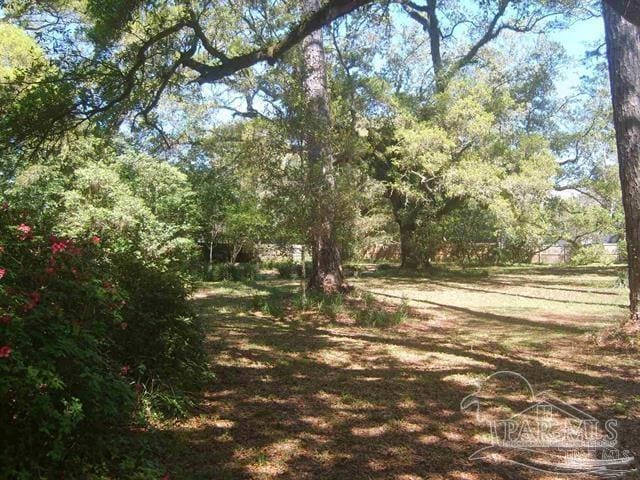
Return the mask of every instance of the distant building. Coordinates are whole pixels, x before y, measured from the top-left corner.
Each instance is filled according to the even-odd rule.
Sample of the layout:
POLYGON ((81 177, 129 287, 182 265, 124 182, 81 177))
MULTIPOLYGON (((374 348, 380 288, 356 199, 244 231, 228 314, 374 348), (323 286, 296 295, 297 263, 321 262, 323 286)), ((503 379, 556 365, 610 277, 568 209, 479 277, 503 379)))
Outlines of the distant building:
MULTIPOLYGON (((287 261, 300 262, 302 259, 302 254, 303 246, 299 244, 287 245, 270 244, 264 243, 256 246, 256 255, 260 261, 287 261)), ((309 257, 308 251, 306 256, 309 257)))

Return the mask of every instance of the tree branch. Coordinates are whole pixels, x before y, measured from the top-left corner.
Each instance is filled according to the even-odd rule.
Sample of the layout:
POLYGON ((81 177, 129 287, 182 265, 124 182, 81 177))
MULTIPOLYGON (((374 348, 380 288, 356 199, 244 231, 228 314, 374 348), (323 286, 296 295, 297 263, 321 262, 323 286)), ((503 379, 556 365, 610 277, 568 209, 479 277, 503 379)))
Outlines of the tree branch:
POLYGON ((143 118, 147 118, 150 113, 158 104, 163 94, 177 70, 181 65, 184 59, 188 58, 194 54, 196 50, 197 42, 194 41, 193 45, 186 52, 181 52, 178 59, 170 65, 170 66, 163 76, 160 84, 154 93, 152 99, 143 110, 140 111, 136 116, 143 116, 143 118))
POLYGON ((457 72, 473 61, 476 56, 482 47, 498 36, 502 28, 496 28, 499 21, 504 15, 511 0, 500 0, 498 9, 491 20, 484 34, 469 50, 464 56, 457 61, 449 68, 448 77, 457 72))
POLYGON ((294 46, 310 34, 337 19, 361 7, 374 2, 372 0, 331 0, 318 10, 292 27, 288 34, 279 41, 244 54, 222 60, 216 65, 209 65, 196 61, 191 58, 185 59, 183 65, 199 73, 200 77, 196 81, 201 84, 214 83, 232 74, 262 62, 273 64, 294 46))
POLYGON ((189 25, 194 31, 201 44, 210 55, 222 61, 229 61, 228 57, 221 51, 213 46, 203 30, 201 25, 196 17, 194 12, 191 12, 191 19, 188 23, 189 25))
POLYGON ((176 24, 152 36, 144 42, 139 48, 136 54, 134 63, 125 75, 123 80, 124 84, 122 91, 114 98, 107 103, 89 110, 84 114, 88 117, 104 112, 110 109, 127 98, 132 92, 135 86, 136 73, 143 68, 147 58, 147 52, 149 48, 158 42, 178 32, 188 25, 185 21, 176 23, 176 24))
POLYGON ((559 191, 563 191, 572 190, 577 192, 593 200, 600 205, 600 206, 608 211, 609 205, 605 204, 607 203, 593 194, 585 190, 579 186, 573 185, 567 185, 565 186, 555 186, 553 190, 559 191))

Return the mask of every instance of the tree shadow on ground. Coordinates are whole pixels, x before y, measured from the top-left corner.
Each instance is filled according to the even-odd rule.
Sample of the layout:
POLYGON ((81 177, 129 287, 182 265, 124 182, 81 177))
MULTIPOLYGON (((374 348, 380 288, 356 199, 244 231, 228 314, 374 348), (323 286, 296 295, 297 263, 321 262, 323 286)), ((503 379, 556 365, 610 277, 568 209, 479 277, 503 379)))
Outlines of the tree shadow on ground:
MULTIPOLYGON (((173 478, 198 479, 446 479, 519 479, 554 478, 508 464, 473 462, 468 457, 482 445, 483 430, 472 414, 460 411, 460 401, 475 390, 474 382, 498 370, 511 370, 523 374, 539 391, 551 390, 597 417, 613 413, 606 399, 597 398, 606 392, 606 398, 640 398, 640 388, 635 371, 622 365, 604 367, 595 375, 591 369, 578 370, 574 364, 552 365, 529 355, 495 349, 491 343, 471 345, 447 328, 426 325, 425 319, 417 318, 397 329, 379 330, 325 322, 307 323, 263 316, 247 307, 252 298, 220 295, 213 293, 196 301, 210 332, 208 343, 215 377, 199 407, 199 415, 152 433, 165 447, 165 461, 173 478)), ((570 325, 532 324, 521 319, 454 307, 454 312, 474 319, 479 328, 490 328, 495 321, 509 324, 510 328, 551 329, 571 339, 583 331, 570 325)), ((640 452, 637 419, 625 418, 624 446, 640 452)), ((527 408, 526 396, 509 399, 514 412, 527 408)), ((438 308, 453 308, 435 303, 438 308)))

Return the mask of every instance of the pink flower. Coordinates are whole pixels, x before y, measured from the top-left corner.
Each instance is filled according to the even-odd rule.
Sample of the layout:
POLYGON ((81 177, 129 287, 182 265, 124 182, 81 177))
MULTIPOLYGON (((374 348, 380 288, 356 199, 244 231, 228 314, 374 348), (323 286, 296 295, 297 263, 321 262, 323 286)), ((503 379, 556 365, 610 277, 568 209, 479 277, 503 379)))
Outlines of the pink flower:
POLYGON ((93 244, 96 245, 100 244, 101 240, 101 238, 99 236, 95 235, 90 238, 92 239, 90 239, 93 244))
POLYGON ((69 245, 69 241, 67 240, 62 240, 64 241, 54 242, 51 246, 51 250, 54 255, 62 251, 66 250, 69 245))
POLYGON ((32 228, 29 226, 23 223, 18 227, 18 231, 22 233, 19 238, 24 241, 24 240, 31 239, 33 235, 32 232, 32 228))
POLYGON ((0 348, 0 358, 7 358, 11 355, 12 351, 12 349, 10 346, 6 345, 5 345, 1 347, 0 348))
POLYGON ((12 322, 12 318, 9 314, 5 314, 1 316, 0 317, 0 323, 6 325, 7 325, 12 322))
POLYGON ((135 383, 134 388, 136 392, 137 395, 139 395, 142 393, 143 389, 143 385, 140 383, 135 383))
POLYGON ((123 365, 120 370, 120 374, 123 376, 124 376, 128 375, 131 369, 132 368, 128 365, 123 365))
POLYGON ((2 268, 0 268, 0 279, 1 279, 5 276, 6 272, 6 269, 2 268))

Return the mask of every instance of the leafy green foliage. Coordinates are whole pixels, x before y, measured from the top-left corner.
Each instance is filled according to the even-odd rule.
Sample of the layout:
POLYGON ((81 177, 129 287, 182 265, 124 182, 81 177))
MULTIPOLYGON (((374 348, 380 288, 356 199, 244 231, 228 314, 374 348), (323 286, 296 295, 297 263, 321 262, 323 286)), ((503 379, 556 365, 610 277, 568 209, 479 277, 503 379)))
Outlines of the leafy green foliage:
MULTIPOLYGON (((398 118, 391 138, 382 142, 390 145, 382 152, 380 161, 388 163, 386 175, 391 184, 394 214, 401 227, 408 234, 401 240, 423 259, 417 263, 426 263, 435 258, 441 245, 447 243, 449 248, 459 249, 463 242, 500 241, 503 250, 513 244, 524 250, 532 250, 550 234, 549 211, 546 207, 551 201, 550 192, 557 169, 547 141, 540 134, 524 132, 513 126, 511 111, 516 105, 507 88, 497 88, 476 78, 473 82, 466 79, 451 81, 447 90, 435 98, 427 118, 421 121, 408 113, 398 118), (459 223, 470 214, 476 221, 475 232, 459 223), (461 228, 467 228, 463 235, 461 228)), ((461 258, 469 257, 468 253, 460 251, 461 258)))
POLYGON ((258 241, 262 235, 267 223, 266 217, 261 209, 257 200, 253 195, 247 194, 242 197, 238 202, 228 205, 225 211, 223 237, 231 246, 231 263, 235 261, 242 248, 250 245, 258 241))
POLYGON ((46 61, 42 50, 39 46, 25 31, 14 25, 2 22, 0 25, 0 38, 2 38, 2 51, 0 59, 0 78, 3 83, 15 81, 24 71, 28 71, 46 65, 46 61))
POLYGON ((601 244, 588 245, 580 246, 574 249, 571 254, 571 264, 576 265, 600 264, 604 265, 611 264, 615 259, 605 251, 605 247, 601 244))
POLYGON ((285 279, 290 279, 295 277, 299 273, 300 269, 299 265, 295 263, 290 261, 291 262, 279 262, 275 264, 275 267, 278 272, 279 277, 285 279))
POLYGON ((98 44, 107 44, 121 34, 124 26, 133 19, 137 10, 144 2, 141 0, 112 0, 104 1, 88 0, 86 3, 86 10, 88 14, 93 20, 93 25, 90 34, 91 38, 98 44))
MULTIPOLYGON (((201 271, 206 280, 252 281, 258 273, 256 264, 234 262, 260 242, 307 245, 325 207, 343 259, 363 256, 381 243, 411 247, 415 268, 446 255, 462 264, 526 261, 540 246, 564 237, 577 245, 605 231, 621 232, 622 218, 615 166, 605 160, 613 151, 608 106, 600 85, 588 109, 570 107, 564 117, 549 117, 563 106, 552 88, 565 56, 561 47, 536 34, 536 49, 505 34, 537 28, 552 29, 577 2, 501 2, 496 14, 496 2, 436 2, 441 25, 459 30, 430 33, 423 10, 408 2, 403 7, 424 29, 409 29, 402 15, 381 4, 343 18, 326 30, 332 41, 328 51, 331 122, 320 124, 311 116, 300 81, 302 72, 298 51, 292 49, 271 69, 248 69, 213 88, 199 90, 194 80, 204 71, 265 46, 270 49, 245 58, 267 58, 298 17, 299 3, 288 1, 243 4, 200 2, 145 2, 138 0, 11 0, 3 11, 14 24, 0 22, 0 190, 9 197, 13 209, 5 232, 7 253, 0 254, 0 291, 10 319, 0 324, 0 366, 3 370, 3 424, 8 422, 7 477, 50 477, 67 467, 90 463, 106 428, 129 425, 135 413, 156 419, 187 414, 191 398, 206 378, 203 332, 187 301, 193 286, 188 272, 201 271), (308 133, 320 134, 332 156, 333 180, 307 162, 308 133), (52 267, 48 233, 75 240, 57 253, 52 267), (46 446, 34 455, 34 472, 22 460, 29 444, 46 446), (230 253, 223 263, 214 263, 214 246, 230 253), (579 197, 559 197, 552 188, 581 192, 579 197), (156 150, 181 168, 143 153, 156 150), (212 114, 219 106, 233 112, 233 119, 212 114), (210 261, 202 270, 199 250, 210 261), (22 222, 35 233, 16 230, 22 222)), ((394 308, 365 293, 362 298, 308 294, 293 298, 295 309, 336 320, 347 314, 363 326, 384 327, 400 324, 410 313, 406 302, 394 308)), ((280 318, 291 312, 282 295, 259 296, 254 306, 264 314, 280 318)), ((582 247, 573 256, 577 264, 603 260, 600 247, 582 247)), ((301 277, 300 265, 289 262, 275 265, 281 278, 301 277)), ((147 477, 159 478, 157 468, 151 466, 147 477)), ((125 467, 115 478, 131 477, 125 467)))
POLYGON ((0 409, 4 431, 2 439, 2 475, 11 478, 29 478, 30 472, 39 476, 47 472, 64 471, 76 457, 96 453, 91 451, 110 429, 130 423, 135 403, 135 377, 130 376, 124 358, 119 353, 119 338, 124 320, 123 305, 128 294, 114 286, 116 274, 110 267, 99 237, 81 238, 76 240, 57 238, 15 207, 4 207, 0 213, 0 305, 0 373, 0 409))
MULTIPOLYGON (((193 194, 184 175, 175 168, 140 155, 117 154, 102 143, 78 141, 59 157, 44 163, 27 166, 19 172, 7 197, 13 208, 27 216, 33 229, 64 238, 93 239, 99 246, 99 256, 86 268, 81 264, 67 266, 63 284, 54 275, 43 288, 38 285, 42 268, 58 268, 57 264, 42 266, 32 272, 27 261, 12 266, 11 270, 34 275, 27 292, 40 292, 44 308, 33 310, 47 315, 33 328, 33 334, 42 337, 32 348, 40 352, 54 324, 62 346, 54 341, 51 354, 41 357, 55 368, 60 362, 66 376, 59 381, 53 374, 39 373, 29 382, 51 383, 62 392, 70 388, 64 408, 51 404, 51 414, 59 412, 60 420, 72 422, 57 434, 60 443, 52 460, 73 462, 75 453, 69 449, 76 444, 78 437, 92 432, 96 440, 87 440, 87 450, 76 454, 96 460, 97 453, 91 451, 93 444, 106 438, 105 425, 128 426, 135 418, 132 412, 137 411, 140 417, 185 414, 192 398, 207 377, 202 330, 187 301, 191 288, 187 271, 193 260, 193 194), (92 328, 85 331, 76 320, 92 328)), ((42 242, 45 237, 34 237, 34 262, 49 250, 42 242)), ((28 384, 18 376, 14 381, 23 388, 23 395, 28 384)))
POLYGON ((210 265, 205 275, 205 280, 210 281, 251 281, 256 279, 259 273, 258 266, 254 263, 230 263, 215 263, 210 265))

